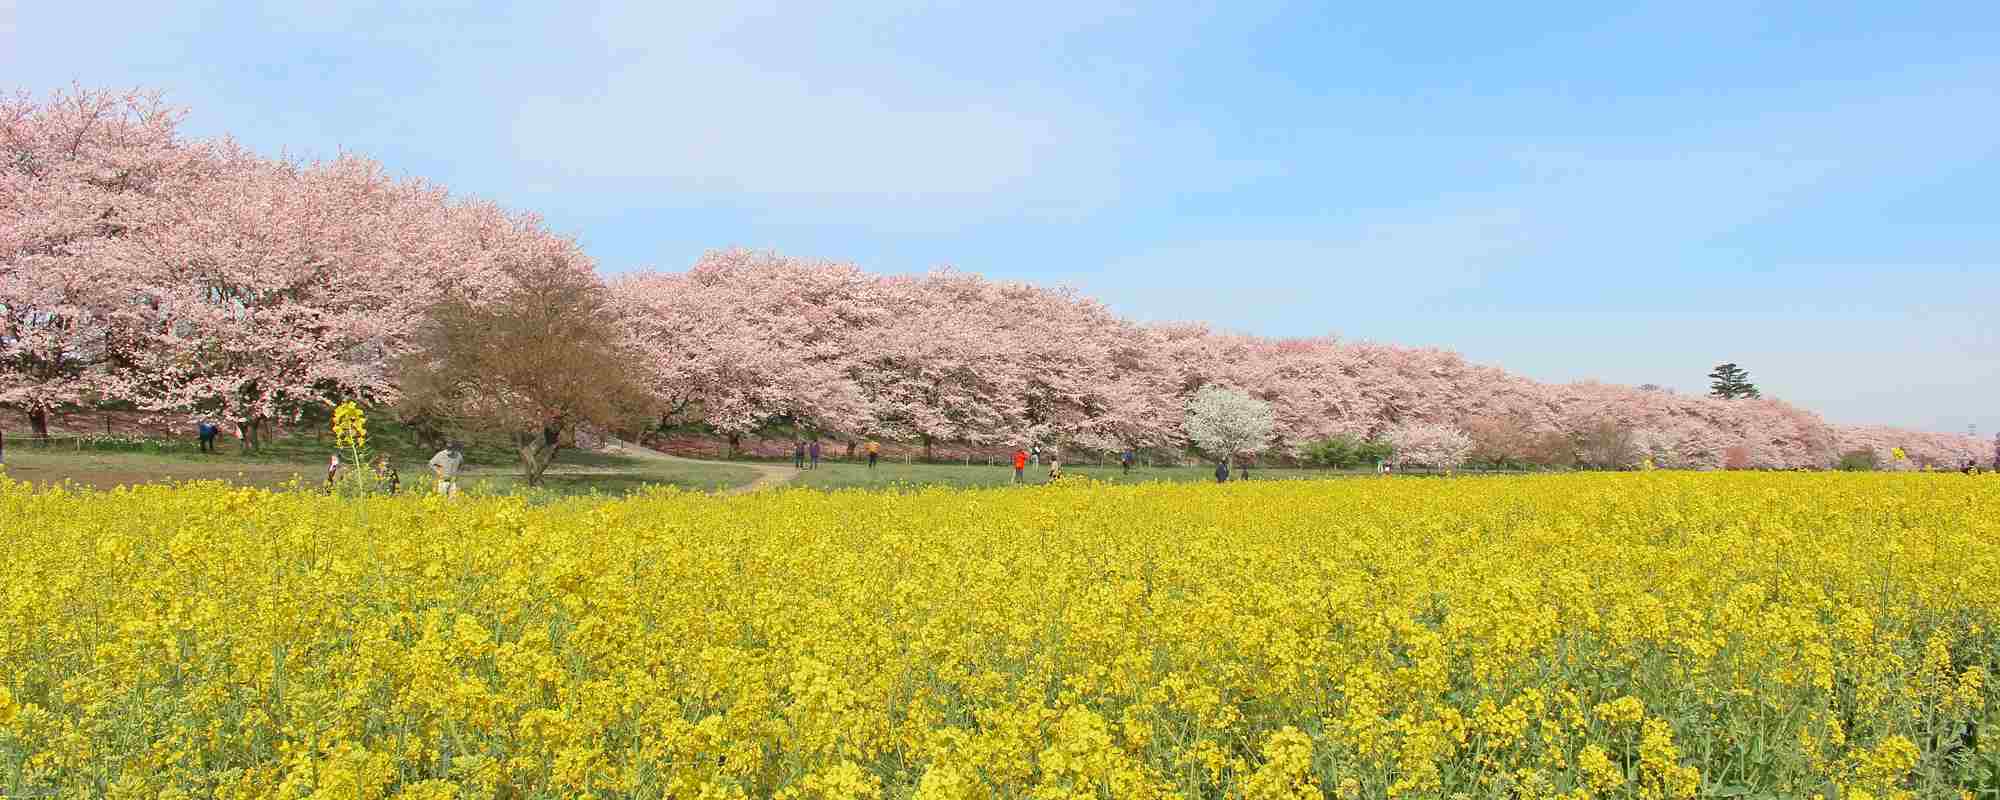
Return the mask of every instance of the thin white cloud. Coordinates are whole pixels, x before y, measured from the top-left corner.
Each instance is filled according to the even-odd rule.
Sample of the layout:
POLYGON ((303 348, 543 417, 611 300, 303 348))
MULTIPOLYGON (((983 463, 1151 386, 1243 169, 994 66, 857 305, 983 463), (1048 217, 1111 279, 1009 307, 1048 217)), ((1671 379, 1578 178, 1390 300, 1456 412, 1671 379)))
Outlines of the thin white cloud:
POLYGON ((614 77, 603 92, 592 97, 536 98, 523 105, 514 131, 522 156, 574 178, 658 179, 682 191, 842 197, 869 196, 920 203, 1017 191, 1056 190, 1096 202, 1111 196, 1116 156, 1106 121, 1082 110, 1049 103, 947 104, 928 99, 831 86, 810 79, 711 64, 655 62, 614 77))
MULTIPOLYGON (((1326 219, 1315 237, 1299 237, 1297 219, 1243 225, 1238 234, 1169 242, 1098 269, 1092 284, 1179 309, 1179 296, 1213 306, 1212 272, 1235 263, 1260 269, 1230 271, 1230 283, 1261 282, 1279 306, 1365 291, 1415 313, 1446 292, 1521 279, 1578 281, 1611 271, 1621 276, 1610 284, 1638 291, 1677 285, 1675 262, 1721 236, 1840 192, 1877 191, 1886 182, 1943 173, 2000 151, 1991 131, 2000 119, 1989 111, 1997 95, 1990 90, 1968 90, 1883 99, 1842 107, 1716 124, 1697 135, 1667 136, 1638 143, 1562 142, 1506 154, 1524 167, 1525 181, 1458 192, 1416 208, 1369 209, 1326 219)), ((1564 290, 1557 299, 1589 302, 1603 295, 1564 290)), ((1635 295, 1629 301, 1644 306, 1659 298, 1635 295)), ((1271 304, 1256 304, 1246 310, 1268 315, 1271 304)))
POLYGON ((1116 9, 1085 3, 948 9, 896 3, 814 7, 769 3, 613 8, 600 13, 593 30, 612 62, 600 80, 524 99, 513 127, 520 156, 567 180, 634 180, 658 182, 660 190, 754 195, 826 214, 851 203, 923 213, 943 207, 964 214, 1066 218, 1118 200, 1126 171, 1137 156, 1201 144, 1200 132, 1154 130, 1138 124, 1105 87, 1143 81, 1144 75, 1048 60, 1067 36, 1087 36, 1098 26, 1128 23, 1116 9))

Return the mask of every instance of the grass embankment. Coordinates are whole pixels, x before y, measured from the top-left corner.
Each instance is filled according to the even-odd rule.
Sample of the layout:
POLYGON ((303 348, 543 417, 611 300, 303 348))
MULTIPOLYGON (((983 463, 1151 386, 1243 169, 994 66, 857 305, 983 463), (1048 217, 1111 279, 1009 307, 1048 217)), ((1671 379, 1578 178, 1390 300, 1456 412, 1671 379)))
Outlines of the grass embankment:
MULTIPOLYGON (((818 468, 800 471, 791 481, 792 485, 823 489, 921 487, 977 488, 1010 485, 1015 480, 1011 466, 881 462, 872 470, 863 463, 823 462, 818 468)), ((1116 466, 1064 466, 1064 474, 1069 477, 1086 477, 1100 482, 1118 484, 1165 482, 1175 483, 1214 481, 1213 465, 1185 467, 1168 466, 1134 467, 1128 474, 1116 466)), ((1323 478, 1373 474, 1368 472, 1307 469, 1253 469, 1252 480, 1323 478)), ((1024 482, 1033 485, 1049 483, 1048 467, 1031 465, 1025 471, 1024 482)), ((1232 471, 1231 481, 1237 480, 1241 473, 1232 471)))
MULTIPOLYGON (((234 439, 218 442, 214 453, 202 453, 193 437, 129 445, 60 441, 43 447, 12 441, 6 450, 7 474, 14 479, 44 485, 68 482, 96 488, 202 480, 222 480, 244 486, 277 487, 295 481, 315 487, 324 479, 327 460, 334 450, 329 437, 295 435, 269 440, 255 452, 242 452, 234 439)), ((624 493, 649 485, 670 485, 692 490, 710 491, 748 485, 757 475, 749 466, 707 464, 568 448, 559 453, 544 481, 546 490, 559 494, 624 493)), ((469 490, 505 492, 523 485, 514 453, 494 445, 473 445, 466 450, 465 483, 469 490)), ((377 453, 388 457, 409 487, 428 484, 427 463, 434 451, 391 423, 378 423, 369 445, 377 453)))
MULTIPOLYGON (((126 443, 61 441, 42 448, 15 440, 7 450, 8 472, 14 479, 40 484, 74 483, 97 488, 199 480, 222 480, 243 486, 276 487, 295 481, 314 487, 324 479, 326 460, 334 450, 330 435, 297 434, 270 439, 256 452, 243 452, 234 438, 219 441, 213 453, 201 453, 194 437, 126 443)), ((881 462, 872 470, 865 463, 823 460, 817 469, 793 471, 788 461, 698 461, 571 449, 560 453, 545 480, 546 488, 558 494, 625 493, 648 485, 671 485, 690 490, 714 491, 748 487, 762 472, 784 475, 784 484, 818 489, 973 488, 1011 485, 1015 477, 1009 465, 881 462)), ((370 448, 390 458, 409 486, 427 482, 426 463, 434 451, 393 421, 371 421, 370 448)), ((522 486, 515 454, 503 446, 477 442, 466 449, 466 485, 487 491, 506 492, 522 486)), ((1067 465, 1064 473, 1113 484, 1213 481, 1213 465, 1136 467, 1128 473, 1114 465, 1067 465)), ((1252 468, 1254 480, 1336 477, 1372 474, 1368 471, 1252 468)), ((1029 465, 1024 482, 1034 486, 1049 482, 1046 465, 1029 465)))

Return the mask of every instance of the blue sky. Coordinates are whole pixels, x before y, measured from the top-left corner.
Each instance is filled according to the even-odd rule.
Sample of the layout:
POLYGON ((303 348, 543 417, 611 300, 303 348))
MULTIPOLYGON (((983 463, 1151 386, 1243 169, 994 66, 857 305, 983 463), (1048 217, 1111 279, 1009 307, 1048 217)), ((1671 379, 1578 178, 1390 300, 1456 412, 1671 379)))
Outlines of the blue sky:
POLYGON ((1136 319, 1201 319, 1231 330, 1445 346, 1539 379, 1652 382, 1698 392, 1712 363, 1739 361, 1765 389, 1843 422, 1883 422, 1944 431, 2000 432, 2000 3, 1948 3, 1368 4, 1229 3, 1223 8, 1134 8, 1085 0, 970 3, 437 4, 414 10, 400 3, 100 3, 0 0, 0 82, 40 93, 66 84, 157 87, 191 110, 191 132, 230 135, 267 154, 367 153, 398 171, 540 213, 557 229, 577 236, 607 271, 686 267, 706 248, 744 246, 853 261, 874 271, 920 271, 942 264, 999 277, 1076 285, 1136 319))

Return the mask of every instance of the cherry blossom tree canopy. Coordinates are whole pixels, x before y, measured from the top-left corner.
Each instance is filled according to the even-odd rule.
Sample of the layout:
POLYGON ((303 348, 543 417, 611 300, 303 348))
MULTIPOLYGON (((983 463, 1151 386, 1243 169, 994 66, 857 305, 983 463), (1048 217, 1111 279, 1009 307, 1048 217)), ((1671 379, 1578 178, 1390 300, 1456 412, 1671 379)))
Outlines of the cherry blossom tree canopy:
MULTIPOLYGON (((853 442, 863 437, 976 447, 1206 448, 1189 416, 1206 390, 1237 392, 1266 409, 1270 425, 1252 448, 1296 456, 1322 440, 1387 440, 1455 428, 1481 460, 1705 469, 1827 467, 1852 450, 1905 451, 1911 465, 1957 466, 1992 449, 1972 436, 1833 424, 1776 398, 1725 400, 1597 383, 1544 384, 1440 350, 1326 338, 1268 338, 1217 332, 1199 323, 1137 324, 1071 289, 993 280, 944 268, 922 276, 870 274, 850 264, 742 250, 719 250, 682 272, 642 272, 612 279, 602 313, 617 323, 619 353, 662 425, 694 425, 728 438, 774 431, 853 442)), ((306 164, 257 156, 227 140, 192 141, 179 133, 182 112, 149 93, 72 89, 46 97, 0 96, 0 407, 23 413, 39 433, 53 412, 123 402, 170 417, 232 420, 252 435, 261 421, 289 418, 345 400, 392 402, 404 388, 396 366, 441 298, 475 306, 517 299, 518 265, 545 262, 603 281, 574 240, 551 232, 535 217, 399 176, 358 154, 306 164)))
POLYGON ((1200 450, 1219 460, 1229 460, 1238 456, 1253 454, 1264 449, 1273 437, 1274 421, 1270 405, 1245 393, 1211 383, 1197 391, 1189 401, 1184 426, 1189 440, 1200 450))

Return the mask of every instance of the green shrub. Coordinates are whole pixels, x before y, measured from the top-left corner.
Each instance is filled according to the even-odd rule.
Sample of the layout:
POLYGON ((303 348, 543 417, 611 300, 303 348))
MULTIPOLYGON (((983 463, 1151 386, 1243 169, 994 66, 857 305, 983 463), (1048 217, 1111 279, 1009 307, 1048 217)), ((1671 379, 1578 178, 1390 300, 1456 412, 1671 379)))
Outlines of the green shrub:
POLYGON ((1380 462, 1390 456, 1392 449, 1387 443, 1361 440, 1348 436, 1336 436, 1307 444, 1302 450, 1302 457, 1308 463, 1315 466, 1339 469, 1348 469, 1380 462))
POLYGON ((1839 468, 1845 471, 1872 471, 1878 469, 1879 465, 1876 455, 1872 449, 1858 449, 1840 455, 1839 468))
POLYGON ((1376 464, 1388 460, 1393 454, 1393 448, 1389 443, 1380 441, 1365 441, 1357 448, 1358 464, 1376 464))
POLYGON ((1340 468, 1351 466, 1356 462, 1355 452, 1359 443, 1350 437, 1339 436, 1308 443, 1302 450, 1302 457, 1309 463, 1316 466, 1340 468))

